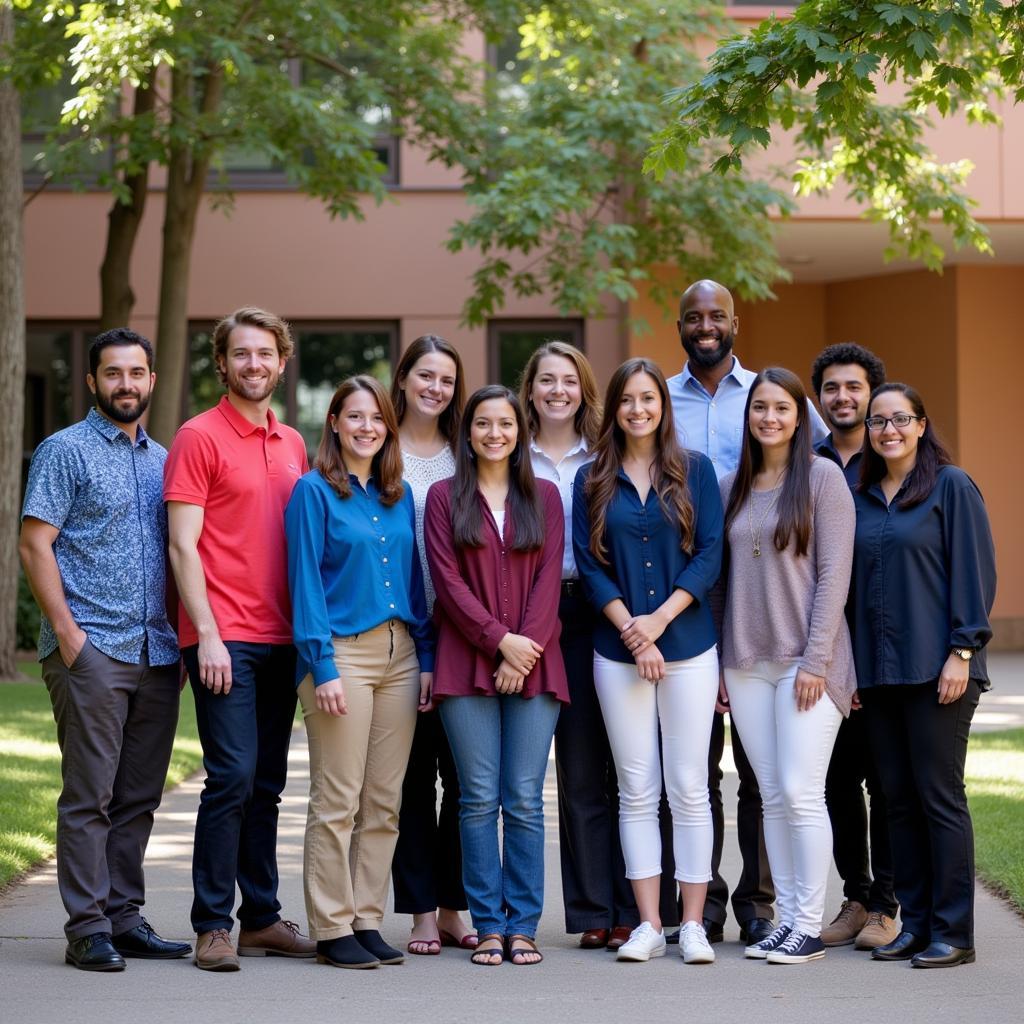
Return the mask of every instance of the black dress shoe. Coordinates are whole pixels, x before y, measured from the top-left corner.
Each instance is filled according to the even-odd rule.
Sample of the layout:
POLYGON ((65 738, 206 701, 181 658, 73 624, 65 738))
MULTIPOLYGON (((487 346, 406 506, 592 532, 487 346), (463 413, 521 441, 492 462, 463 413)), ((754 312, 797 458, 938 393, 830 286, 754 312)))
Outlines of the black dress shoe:
POLYGON ((911 958, 911 966, 915 968, 940 968, 956 966, 962 964, 974 963, 976 959, 975 949, 954 947, 948 944, 939 942, 933 942, 923 951, 918 953, 911 958))
POLYGON ((404 964, 404 956, 401 951, 391 946, 384 941, 379 931, 375 930, 354 931, 355 937, 362 947, 382 964, 388 965, 404 964))
POLYGON ((125 961, 111 943, 111 938, 107 933, 99 932, 73 940, 68 944, 65 955, 65 962, 81 970, 92 971, 123 971, 126 966, 125 961))
POLYGON ((724 940, 724 927, 722 923, 714 921, 705 917, 702 922, 708 942, 713 944, 720 943, 724 940))
POLYGON ((776 929, 773 921, 767 918, 755 917, 741 924, 740 933, 740 941, 746 945, 755 945, 768 937, 776 929))
POLYGON ((190 943, 165 940, 159 936, 144 918, 139 925, 132 929, 112 937, 111 942, 115 950, 125 958, 156 959, 174 959, 188 956, 193 952, 190 943))
POLYGON ((915 935, 909 932, 903 931, 890 943, 877 947, 871 951, 871 959, 883 961, 901 961, 908 960, 928 947, 929 943, 927 939, 915 935))
POLYGON ((316 963, 349 969, 364 969, 375 968, 380 965, 380 961, 363 947, 353 934, 330 940, 318 941, 316 945, 316 963))

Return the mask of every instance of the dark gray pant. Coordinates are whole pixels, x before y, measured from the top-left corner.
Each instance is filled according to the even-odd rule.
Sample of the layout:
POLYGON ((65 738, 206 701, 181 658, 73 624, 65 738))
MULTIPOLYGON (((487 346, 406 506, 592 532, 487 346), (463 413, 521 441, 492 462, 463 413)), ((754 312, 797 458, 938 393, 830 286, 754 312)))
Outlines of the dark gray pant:
POLYGON ((56 650, 42 662, 42 674, 51 699, 62 757, 63 788, 57 806, 57 870, 59 890, 69 919, 64 929, 69 941, 98 932, 120 934, 139 925, 144 897, 143 859, 152 827, 154 811, 159 806, 177 725, 179 694, 177 665, 150 667, 145 659, 138 666, 113 660, 87 642, 71 667, 67 668, 56 650))

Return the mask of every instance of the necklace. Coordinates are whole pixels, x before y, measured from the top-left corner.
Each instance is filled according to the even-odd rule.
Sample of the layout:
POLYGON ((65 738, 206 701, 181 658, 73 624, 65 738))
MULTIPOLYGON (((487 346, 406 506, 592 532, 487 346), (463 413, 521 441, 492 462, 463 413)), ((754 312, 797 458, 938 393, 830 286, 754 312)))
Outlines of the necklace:
POLYGON ((782 482, 781 478, 774 488, 769 492, 770 499, 760 517, 755 532, 753 517, 753 494, 758 492, 751 491, 748 501, 747 511, 748 526, 754 557, 758 559, 761 555, 761 540, 763 527, 768 516, 776 504, 782 482))

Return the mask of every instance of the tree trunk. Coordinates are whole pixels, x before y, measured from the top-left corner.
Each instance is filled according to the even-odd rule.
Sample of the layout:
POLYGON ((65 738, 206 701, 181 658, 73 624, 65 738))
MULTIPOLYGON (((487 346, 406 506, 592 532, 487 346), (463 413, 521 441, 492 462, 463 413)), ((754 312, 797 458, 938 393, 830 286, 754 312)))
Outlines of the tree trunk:
MULTIPOLYGON (((131 195, 128 202, 114 201, 108 214, 108 231, 104 256, 100 271, 101 299, 100 330, 104 331, 117 326, 127 326, 136 299, 131 285, 131 260, 148 193, 149 162, 135 172, 125 174, 124 183, 131 195)), ((155 97, 155 71, 135 91, 133 117, 140 120, 153 112, 155 97)))
MULTIPOLYGON (((180 423, 183 391, 188 357, 188 295, 191 254, 197 216, 209 171, 211 153, 176 143, 171 150, 168 169, 161 256, 161 279, 156 342, 158 380, 147 430, 161 443, 168 445, 180 423)), ((184 68, 176 67, 172 72, 172 117, 195 117, 190 97, 195 81, 184 68)), ((214 66, 202 79, 204 88, 199 108, 201 116, 211 115, 219 108, 223 90, 223 73, 214 66)), ((183 138, 186 132, 175 133, 172 126, 172 137, 183 138)))
MULTIPOLYGON (((0 421, 0 679, 16 678, 16 615, 19 568, 17 550, 17 536, 20 516, 21 474, 24 446, 25 332, 22 229, 23 185, 21 156, 20 97, 9 78, 0 77, 0 368, 0 407, 3 411, 0 421)), ((14 33, 13 11, 9 0, 0 0, 0 55, 12 44, 14 33)))

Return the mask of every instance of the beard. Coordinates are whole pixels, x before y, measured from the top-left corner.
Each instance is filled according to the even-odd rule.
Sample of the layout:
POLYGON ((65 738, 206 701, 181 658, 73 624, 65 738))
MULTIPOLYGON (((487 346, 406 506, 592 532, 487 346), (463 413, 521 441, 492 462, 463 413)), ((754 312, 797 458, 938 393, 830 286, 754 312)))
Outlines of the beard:
POLYGON ((731 330, 726 332, 715 331, 714 336, 718 339, 718 344, 714 349, 706 350, 697 346, 694 340, 687 336, 682 337, 682 344, 690 361, 699 367, 709 369, 718 365, 731 354, 734 342, 734 334, 731 330))
POLYGON ((113 421, 125 424, 130 424, 138 420, 146 410, 150 402, 151 392, 142 393, 138 391, 118 391, 108 396, 98 389, 95 394, 97 405, 102 412, 113 421), (127 407, 119 407, 116 403, 120 398, 136 398, 134 405, 127 407))
POLYGON ((234 373, 229 369, 227 373, 227 389, 243 400, 251 402, 261 402, 273 394, 280 380, 280 374, 272 374, 266 381, 256 382, 246 382, 241 376, 234 373))

